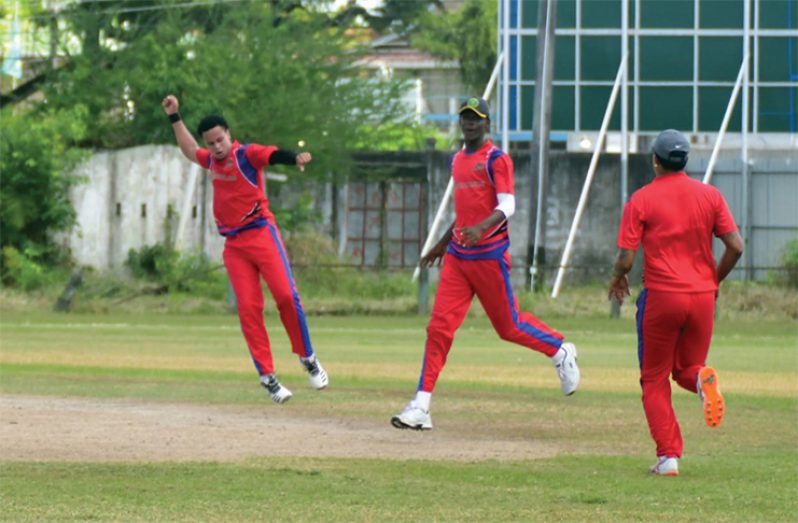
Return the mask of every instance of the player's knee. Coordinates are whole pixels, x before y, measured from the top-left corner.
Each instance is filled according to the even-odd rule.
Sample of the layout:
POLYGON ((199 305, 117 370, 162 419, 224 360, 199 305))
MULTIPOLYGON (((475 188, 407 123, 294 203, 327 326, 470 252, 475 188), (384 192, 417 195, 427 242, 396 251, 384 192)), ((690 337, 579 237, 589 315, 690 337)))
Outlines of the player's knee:
POLYGON ((292 310, 295 306, 295 299, 292 293, 279 294, 281 295, 274 296, 275 303, 279 311, 283 312, 284 311, 292 310))
POLYGON ((253 302, 239 301, 237 305, 239 316, 243 319, 258 318, 258 319, 262 318, 264 308, 262 303, 253 302))
POLYGON ((452 332, 449 328, 447 328, 440 326, 435 326, 430 324, 427 329, 427 339, 433 341, 444 344, 451 343, 453 340, 453 334, 449 334, 452 332))
POLYGON ((516 340, 518 332, 514 326, 503 326, 501 327, 497 327, 496 330, 497 333, 502 340, 511 342, 516 340))

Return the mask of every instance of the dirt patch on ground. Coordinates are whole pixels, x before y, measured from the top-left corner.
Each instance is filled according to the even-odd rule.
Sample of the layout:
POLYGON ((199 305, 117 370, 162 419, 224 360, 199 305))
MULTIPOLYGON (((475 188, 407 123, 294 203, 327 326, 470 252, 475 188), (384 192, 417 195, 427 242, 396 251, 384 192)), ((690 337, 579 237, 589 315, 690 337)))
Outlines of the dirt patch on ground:
POLYGON ((388 424, 328 417, 307 418, 292 416, 290 411, 249 407, 208 406, 124 400, 40 397, 17 395, 0 395, 0 459, 8 460, 112 462, 143 461, 236 461, 255 456, 264 456, 452 460, 460 461, 532 459, 553 456, 559 449, 554 445, 533 441, 494 439, 436 428, 429 432, 399 431, 388 424))

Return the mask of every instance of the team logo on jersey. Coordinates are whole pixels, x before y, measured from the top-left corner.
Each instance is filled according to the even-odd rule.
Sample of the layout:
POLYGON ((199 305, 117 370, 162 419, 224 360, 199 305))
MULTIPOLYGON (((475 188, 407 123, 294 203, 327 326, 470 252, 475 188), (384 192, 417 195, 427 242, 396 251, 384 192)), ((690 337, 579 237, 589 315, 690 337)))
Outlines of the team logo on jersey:
POLYGON ((225 164, 225 168, 232 168, 233 166, 233 162, 231 158, 228 158, 225 164))
POLYGON ((479 180, 471 180, 473 181, 455 182, 455 190, 469 188, 481 187, 487 184, 483 181, 479 180))
POLYGON ((485 164, 484 162, 480 162, 476 164, 473 170, 473 172, 478 172, 476 173, 485 172, 486 169, 485 164))

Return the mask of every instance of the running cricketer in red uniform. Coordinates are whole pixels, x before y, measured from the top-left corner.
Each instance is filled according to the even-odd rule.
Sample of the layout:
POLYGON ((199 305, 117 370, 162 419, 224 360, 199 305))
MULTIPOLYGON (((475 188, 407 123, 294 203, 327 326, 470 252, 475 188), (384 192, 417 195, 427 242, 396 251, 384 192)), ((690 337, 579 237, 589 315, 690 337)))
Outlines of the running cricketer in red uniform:
POLYGON ((679 386, 698 395, 702 401, 706 422, 711 428, 721 424, 725 408, 716 371, 706 364, 713 328, 715 304, 719 283, 730 273, 742 253, 743 243, 734 220, 721 193, 714 187, 688 177, 684 171, 690 144, 679 131, 667 130, 659 134, 653 145, 652 163, 656 175, 653 181, 633 194, 623 212, 618 239, 619 252, 609 286, 609 297, 621 303, 629 291, 627 273, 631 270, 637 248, 642 244, 644 252, 644 288, 637 301, 638 354, 641 373, 642 401, 651 434, 656 444, 657 462, 650 470, 654 474, 672 476, 678 475, 678 462, 683 450, 683 440, 671 401, 670 373, 679 386), (712 251, 712 235, 724 242, 725 250, 716 267, 712 251))
POLYGON ((260 278, 265 280, 275 301, 294 352, 309 375, 311 386, 320 390, 328 386, 328 377, 313 351, 304 312, 288 258, 277 226, 268 205, 262 171, 266 165, 279 164, 296 165, 301 171, 312 158, 308 152, 296 153, 275 147, 255 144, 244 145, 232 140, 227 123, 221 116, 206 116, 199 124, 198 134, 202 136, 207 148, 200 148, 184 124, 178 111, 179 103, 175 96, 169 95, 161 102, 171 122, 179 146, 185 157, 213 173, 213 209, 219 232, 226 237, 223 258, 236 298, 241 327, 261 382, 276 403, 286 403, 293 394, 276 380, 270 344, 263 318, 264 300, 260 278))
POLYGON ((416 396, 401 413, 392 418, 393 427, 428 431, 432 426, 429 408, 433 389, 447 358, 456 331, 464 319, 474 296, 478 297, 493 326, 501 338, 545 354, 551 358, 560 379, 562 392, 568 396, 575 392, 580 379, 575 345, 563 342, 563 335, 547 326, 532 314, 520 311, 511 286, 509 241, 507 221, 515 209, 513 163, 508 154, 494 146, 486 137, 490 124, 488 102, 479 98, 469 98, 459 109, 459 121, 465 142, 465 147, 451 158, 451 173, 454 183, 455 222, 435 247, 419 261, 424 268, 443 261, 432 316, 428 326, 424 358, 416 396))

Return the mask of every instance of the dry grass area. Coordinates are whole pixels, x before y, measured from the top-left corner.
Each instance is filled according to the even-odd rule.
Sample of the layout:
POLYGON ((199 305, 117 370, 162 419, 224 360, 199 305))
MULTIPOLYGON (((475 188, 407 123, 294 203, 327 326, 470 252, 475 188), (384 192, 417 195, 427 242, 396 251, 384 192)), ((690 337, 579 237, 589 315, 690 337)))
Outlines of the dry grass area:
MULTIPOLYGON (((718 319, 762 319, 778 321, 798 320, 798 290, 770 284, 727 282, 722 285, 718 301, 718 319)), ((95 314, 118 312, 142 313, 152 311, 183 314, 222 314, 230 309, 227 301, 181 295, 134 295, 128 299, 85 297, 78 291, 74 303, 73 312, 95 314)), ((571 288, 565 287, 558 299, 551 299, 549 292, 535 294, 516 290, 520 308, 532 311, 541 318, 605 317, 610 315, 611 308, 604 286, 598 284, 571 288)), ((302 298, 306 311, 311 315, 384 314, 413 315, 417 309, 417 300, 407 295, 382 299, 373 298, 356 301, 340 297, 302 298)), ((52 310, 61 289, 54 289, 25 293, 9 288, 0 288, 0 313, 52 310)), ((632 295, 621 309, 621 318, 633 318, 635 313, 635 299, 641 288, 632 288, 632 295)), ((477 303, 470 310, 469 317, 484 317, 484 312, 477 303)), ((267 301, 266 315, 277 314, 267 301)), ((430 307, 434 298, 434 287, 430 292, 430 307)))

